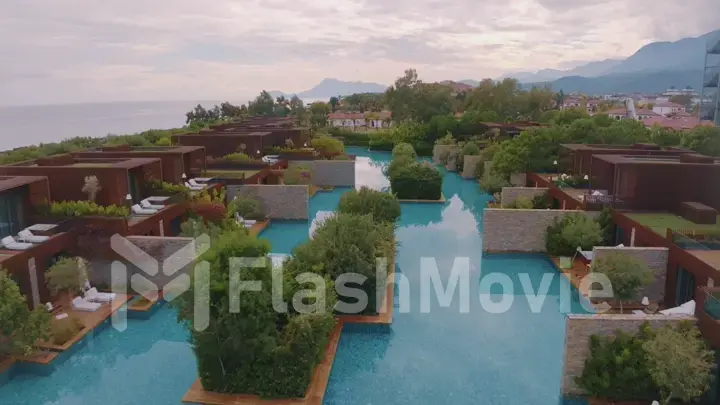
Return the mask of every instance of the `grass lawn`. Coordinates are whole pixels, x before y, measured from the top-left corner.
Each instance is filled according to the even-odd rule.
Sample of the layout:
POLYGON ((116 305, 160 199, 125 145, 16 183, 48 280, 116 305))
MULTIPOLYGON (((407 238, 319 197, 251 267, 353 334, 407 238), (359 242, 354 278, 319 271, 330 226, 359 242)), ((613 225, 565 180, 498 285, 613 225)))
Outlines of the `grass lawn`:
POLYGON ((209 170, 205 172, 205 177, 209 177, 213 178, 217 177, 222 178, 233 178, 238 179, 251 177, 259 172, 259 170, 209 170))
POLYGON ((701 231, 705 231, 720 232, 720 215, 716 224, 697 224, 674 214, 668 213, 628 213, 626 216, 651 229, 657 233, 664 236, 667 228, 701 231))

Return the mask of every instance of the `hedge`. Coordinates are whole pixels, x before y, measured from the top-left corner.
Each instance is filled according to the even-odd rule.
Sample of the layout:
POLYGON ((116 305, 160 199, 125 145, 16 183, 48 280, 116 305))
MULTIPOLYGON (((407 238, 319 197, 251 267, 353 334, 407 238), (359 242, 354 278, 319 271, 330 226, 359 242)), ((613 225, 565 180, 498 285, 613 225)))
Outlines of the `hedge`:
MULTIPOLYGON (((269 260, 261 267, 233 267, 233 271, 238 271, 240 280, 260 281, 262 289, 258 291, 235 292, 235 298, 239 300, 240 312, 230 310, 228 296, 230 267, 230 257, 265 257, 270 251, 269 243, 241 231, 222 233, 200 259, 210 263, 209 282, 210 318, 207 327, 199 331, 192 325, 195 321, 194 308, 195 283, 191 283, 191 290, 174 301, 179 308, 179 319, 185 323, 190 332, 190 341, 197 358, 198 371, 203 387, 212 392, 257 395, 268 398, 303 397, 312 377, 313 370, 321 360, 335 322, 330 310, 336 302, 334 296, 328 296, 324 311, 299 315, 290 304, 286 313, 277 312, 273 307, 272 274, 269 260)), ((303 288, 294 280, 295 274, 286 273, 284 292, 290 297, 303 288)), ((327 288, 329 295, 335 289, 327 288)))
POLYGON ((368 188, 363 186, 360 190, 353 190, 346 193, 341 196, 338 206, 338 212, 343 213, 363 215, 372 215, 376 221, 395 223, 401 214, 401 207, 399 202, 394 195, 368 188))
POLYGON ((391 188, 394 194, 400 199, 431 200, 439 200, 442 195, 442 183, 443 179, 442 175, 436 168, 429 164, 425 163, 414 163, 397 169, 390 178, 391 188))

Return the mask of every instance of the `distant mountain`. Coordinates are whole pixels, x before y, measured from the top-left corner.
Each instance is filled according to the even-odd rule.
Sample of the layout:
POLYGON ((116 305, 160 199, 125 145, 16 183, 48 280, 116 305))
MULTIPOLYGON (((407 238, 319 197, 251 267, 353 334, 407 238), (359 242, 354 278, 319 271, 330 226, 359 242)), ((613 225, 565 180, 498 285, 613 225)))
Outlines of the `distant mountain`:
POLYGON ((473 87, 477 87, 479 85, 479 81, 478 80, 468 79, 462 79, 464 80, 459 80, 456 82, 469 85, 473 87))
POLYGON ((682 88, 688 85, 696 89, 701 88, 703 77, 703 70, 666 70, 662 71, 648 71, 607 75, 596 77, 569 76, 552 81, 527 84, 522 85, 525 87, 550 85, 554 91, 563 90, 565 94, 576 92, 593 95, 619 93, 661 93, 671 86, 682 88))
MULTIPOLYGON (((376 83, 364 82, 347 82, 331 78, 327 78, 322 80, 319 84, 308 90, 294 94, 303 99, 323 99, 335 96, 345 96, 358 93, 384 93, 388 86, 376 83)), ((282 95, 286 97, 291 97, 294 93, 286 93, 279 91, 272 91, 268 92, 274 97, 282 95)))
POLYGON ((720 29, 698 37, 682 39, 674 42, 655 42, 644 46, 628 58, 608 70, 606 74, 636 72, 648 70, 690 70, 701 69, 704 63, 705 51, 709 43, 720 40, 720 29))
POLYGON ((608 70, 618 65, 623 60, 613 59, 607 59, 602 61, 590 62, 568 70, 548 69, 542 69, 536 72, 519 72, 502 75, 499 79, 510 78, 515 78, 524 83, 551 81, 566 76, 582 76, 589 77, 598 76, 607 73, 608 70))

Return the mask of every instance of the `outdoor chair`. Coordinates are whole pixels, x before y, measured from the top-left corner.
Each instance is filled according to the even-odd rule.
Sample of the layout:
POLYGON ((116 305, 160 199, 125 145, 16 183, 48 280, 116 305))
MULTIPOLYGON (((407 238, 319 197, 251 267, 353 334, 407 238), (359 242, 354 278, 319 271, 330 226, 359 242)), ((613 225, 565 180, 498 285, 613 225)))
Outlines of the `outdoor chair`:
POLYGON ((50 238, 48 236, 44 236, 34 235, 30 230, 26 229, 24 229, 18 233, 18 239, 19 239, 26 242, 33 243, 41 243, 46 241, 50 238))
POLYGON ((72 300, 72 308, 77 311, 88 312, 93 312, 100 308, 103 305, 100 303, 90 302, 78 296, 72 300))
POLYGON ((132 206, 132 211, 134 214, 141 215, 150 215, 154 214, 158 211, 154 209, 151 209, 143 208, 138 204, 136 204, 132 206))
POLYGON ((204 189, 206 187, 202 185, 192 185, 191 183, 187 182, 185 182, 185 186, 189 188, 190 190, 195 191, 199 191, 204 189))
POLYGON ((117 297, 115 293, 110 293, 98 292, 96 288, 94 287, 85 292, 85 299, 90 302, 99 302, 97 303, 110 302, 117 297))
POLYGON ((16 241, 12 236, 6 236, 0 240, 0 244, 7 249, 12 250, 26 250, 34 246, 32 243, 25 243, 16 241))
POLYGON ((162 210, 163 209, 166 207, 163 205, 155 205, 146 200, 142 200, 140 203, 142 209, 162 210))

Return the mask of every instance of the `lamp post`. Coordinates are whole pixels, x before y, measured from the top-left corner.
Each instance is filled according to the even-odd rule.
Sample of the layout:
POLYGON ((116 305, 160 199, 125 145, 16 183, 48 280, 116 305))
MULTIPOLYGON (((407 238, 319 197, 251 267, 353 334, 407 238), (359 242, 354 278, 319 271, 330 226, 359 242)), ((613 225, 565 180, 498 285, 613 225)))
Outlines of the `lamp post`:
POLYGON ((559 178, 558 164, 557 160, 555 160, 554 159, 553 164, 555 168, 556 173, 556 177, 559 178))
POLYGON ((132 204, 132 198, 131 194, 127 193, 125 197, 127 207, 130 208, 131 208, 132 204))

